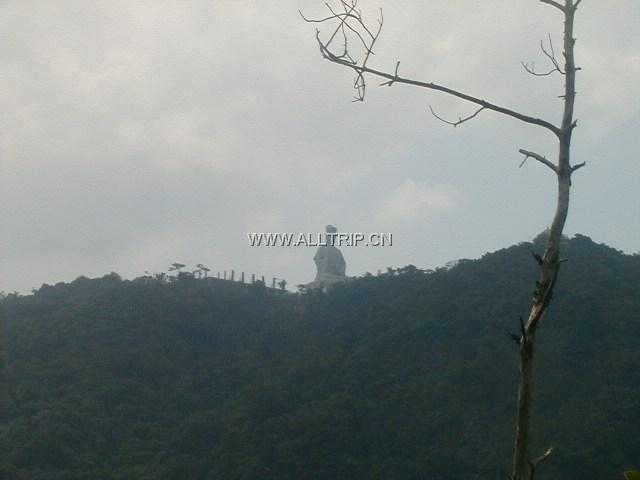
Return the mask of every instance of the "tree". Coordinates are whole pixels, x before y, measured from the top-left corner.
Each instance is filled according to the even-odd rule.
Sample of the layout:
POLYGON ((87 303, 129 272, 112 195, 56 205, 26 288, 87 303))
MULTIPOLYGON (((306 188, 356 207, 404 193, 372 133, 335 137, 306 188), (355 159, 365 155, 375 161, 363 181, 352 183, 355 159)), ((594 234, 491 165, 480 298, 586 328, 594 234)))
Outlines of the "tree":
POLYGON ((197 266, 199 273, 199 279, 202 274, 206 278, 210 269, 208 267, 201 263, 197 264, 197 266))
POLYGON ((6 297, 4 292, 0 292, 0 420, 4 420, 7 412, 8 400, 8 387, 6 377, 6 357, 5 346, 6 344, 4 334, 4 324, 5 320, 4 309, 4 302, 6 297))
POLYGON ((562 121, 559 125, 436 83, 403 77, 399 73, 399 60, 393 73, 369 67, 371 59, 383 26, 382 10, 375 27, 368 26, 357 6, 357 0, 339 0, 337 8, 325 3, 329 13, 325 18, 311 19, 300 13, 305 22, 332 26, 329 37, 323 40, 320 30, 316 28, 316 38, 322 57, 335 64, 351 69, 355 74, 354 88, 356 92, 355 101, 365 101, 367 78, 374 77, 386 80, 380 85, 404 84, 441 92, 478 106, 473 113, 454 121, 443 119, 431 108, 431 113, 441 121, 455 127, 473 119, 485 110, 493 111, 533 126, 542 128, 554 135, 558 143, 558 155, 555 163, 538 153, 522 148, 518 150, 524 157, 521 167, 530 157, 554 172, 557 183, 557 202, 543 256, 534 255, 540 270, 528 316, 520 319, 520 332, 514 338, 519 346, 520 370, 512 470, 511 480, 531 480, 538 464, 551 455, 552 447, 533 460, 530 456, 530 420, 533 398, 534 349, 537 330, 551 301, 561 264, 560 250, 562 234, 568 214, 572 174, 586 163, 571 164, 571 144, 572 134, 577 125, 574 115, 576 72, 580 70, 575 64, 574 52, 575 40, 573 35, 575 14, 582 0, 539 0, 539 2, 560 12, 564 21, 563 46, 563 66, 556 56, 550 36, 548 47, 541 43, 542 52, 550 62, 551 68, 542 73, 523 63, 524 69, 533 76, 564 75, 565 81, 562 121), (356 61, 354 50, 360 50, 361 57, 356 61))
POLYGON ((186 265, 178 262, 173 262, 169 268, 169 271, 178 271, 179 274, 181 270, 181 269, 185 267, 186 265))

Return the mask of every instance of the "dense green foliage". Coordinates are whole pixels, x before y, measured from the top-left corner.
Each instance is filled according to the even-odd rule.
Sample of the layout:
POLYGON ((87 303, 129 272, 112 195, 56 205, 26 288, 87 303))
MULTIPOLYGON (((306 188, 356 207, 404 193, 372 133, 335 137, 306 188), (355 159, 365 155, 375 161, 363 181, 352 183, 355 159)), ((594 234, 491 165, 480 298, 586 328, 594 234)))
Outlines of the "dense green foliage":
MULTIPOLYGON (((2 300, 7 356, 9 410, 0 427, 1 452, 8 478, 57 479, 235 479, 251 480, 426 479, 506 479, 510 459, 517 381, 517 347, 506 333, 518 330, 518 315, 526 315, 537 271, 530 250, 542 251, 542 245, 525 243, 446 269, 424 272, 411 266, 379 276, 364 276, 325 294, 315 292, 297 295, 229 282, 184 277, 174 283, 145 278, 125 282, 114 274, 93 280, 82 277, 69 284, 44 286, 29 296, 10 295, 2 300)), ((567 242, 565 262, 553 304, 539 332, 535 425, 536 453, 552 443, 555 452, 540 471, 539 478, 621 479, 622 472, 640 464, 640 256, 629 256, 579 236, 567 242)))

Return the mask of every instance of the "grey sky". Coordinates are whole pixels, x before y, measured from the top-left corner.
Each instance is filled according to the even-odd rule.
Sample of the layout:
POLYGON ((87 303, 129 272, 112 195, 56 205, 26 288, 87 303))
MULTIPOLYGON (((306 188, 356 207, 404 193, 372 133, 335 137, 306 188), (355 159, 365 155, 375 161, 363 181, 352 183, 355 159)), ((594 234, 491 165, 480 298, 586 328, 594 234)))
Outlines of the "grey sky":
MULTIPOLYGON (((347 231, 393 232, 394 247, 342 249, 351 275, 410 263, 429 268, 459 257, 471 257, 531 238, 550 222, 555 185, 547 171, 532 161, 520 170, 518 148, 529 148, 553 157, 554 141, 546 132, 489 112, 456 129, 441 124, 428 113, 428 104, 451 118, 474 111, 472 107, 437 93, 400 86, 370 89, 365 104, 351 103, 351 73, 320 59, 312 26, 299 19, 298 8, 310 16, 324 15, 322 0, 240 1, 181 1, 37 2, 18 0, 0 2, 0 199, 2 206, 0 290, 20 291, 85 275, 98 276, 113 270, 126 277, 162 271, 173 261, 286 278, 291 286, 314 278, 313 248, 249 248, 246 233, 256 231, 316 232, 330 222, 347 231)), ((360 0, 372 21, 379 6, 385 11, 385 25, 373 65, 390 71, 399 59, 403 75, 439 82, 558 123, 562 82, 560 77, 533 78, 522 72, 519 61, 534 61, 542 68, 537 42, 551 32, 558 45, 562 28, 556 11, 533 0, 444 0, 414 1, 360 0)), ((640 4, 635 0, 584 0, 576 24, 579 75, 574 160, 589 163, 577 176, 567 233, 579 232, 628 252, 640 251, 640 170, 637 135, 640 130, 640 4)))

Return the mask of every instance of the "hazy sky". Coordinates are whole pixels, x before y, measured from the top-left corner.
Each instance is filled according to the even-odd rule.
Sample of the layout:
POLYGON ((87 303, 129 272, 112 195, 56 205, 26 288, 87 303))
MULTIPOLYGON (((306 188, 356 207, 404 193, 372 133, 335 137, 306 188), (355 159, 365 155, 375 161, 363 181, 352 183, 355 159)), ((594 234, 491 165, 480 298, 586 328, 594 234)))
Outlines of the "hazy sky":
MULTIPOLYGON (((249 248, 246 232, 272 231, 317 232, 330 222, 344 231, 393 232, 394 247, 343 249, 349 275, 411 263, 427 269, 461 257, 471 258, 533 237, 551 222, 556 182, 546 169, 532 161, 520 170, 519 147, 555 156, 554 139, 544 131, 489 112, 456 129, 440 123, 428 113, 429 105, 451 118, 472 112, 474 107, 433 92, 404 86, 379 87, 373 78, 365 103, 352 103, 352 73, 320 58, 312 26, 299 19, 298 8, 311 17, 325 15, 323 0, 100 1, 0 1, 0 201, 2 206, 0 290, 28 291, 32 287, 115 271, 126 277, 166 270, 170 262, 205 263, 215 271, 226 269, 286 278, 291 286, 314 279, 313 248, 249 248)), ((533 78, 522 71, 520 60, 545 65, 537 45, 550 32, 560 49, 561 19, 557 11, 534 0, 360 0, 366 16, 375 22, 376 9, 382 6, 386 21, 372 66, 391 70, 399 59, 403 75, 441 83, 558 123, 561 110, 562 77, 533 78)), ((581 123, 574 136, 574 161, 589 164, 577 174, 567 233, 583 233, 630 253, 640 251, 640 169, 637 138, 640 131, 640 3, 636 0, 583 0, 576 23, 578 78, 576 115, 581 123)))

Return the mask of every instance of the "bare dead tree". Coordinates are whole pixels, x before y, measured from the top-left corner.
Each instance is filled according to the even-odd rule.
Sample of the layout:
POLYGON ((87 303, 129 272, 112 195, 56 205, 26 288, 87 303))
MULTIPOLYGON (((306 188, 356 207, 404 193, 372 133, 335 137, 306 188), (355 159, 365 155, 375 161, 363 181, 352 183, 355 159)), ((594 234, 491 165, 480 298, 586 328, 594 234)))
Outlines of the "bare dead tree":
POLYGON ((384 79, 381 86, 404 84, 436 91, 456 97, 477 107, 475 111, 454 121, 444 119, 429 107, 432 114, 441 121, 455 127, 474 119, 486 109, 550 131, 558 141, 558 154, 555 162, 535 152, 525 149, 518 150, 524 157, 521 167, 530 157, 554 172, 557 182, 557 204, 551 225, 544 255, 534 255, 540 270, 528 317, 520 319, 520 333, 512 336, 519 347, 520 371, 511 480, 532 480, 538 465, 549 457, 554 449, 549 448, 541 455, 535 458, 530 457, 530 429, 534 379, 534 348, 537 330, 551 301, 561 264, 560 250, 562 234, 568 214, 572 174, 586 163, 572 164, 570 155, 572 134, 577 125, 574 115, 576 72, 580 70, 575 64, 574 52, 575 40, 573 35, 575 14, 582 0, 538 0, 562 13, 564 22, 563 45, 563 66, 556 55, 551 36, 548 37, 548 47, 541 41, 541 50, 551 65, 549 70, 538 72, 533 64, 522 64, 526 72, 535 76, 561 75, 565 77, 562 120, 559 126, 551 122, 436 83, 403 77, 399 73, 400 61, 392 72, 376 69, 369 65, 383 26, 383 18, 381 10, 375 27, 368 26, 355 0, 339 0, 335 7, 325 3, 328 13, 325 17, 316 19, 308 18, 299 12, 303 19, 307 22, 331 27, 325 39, 317 27, 315 35, 322 57, 330 62, 351 69, 355 73, 354 88, 356 93, 354 101, 364 101, 368 78, 384 79))

